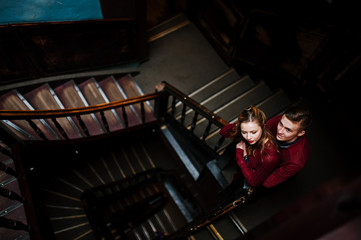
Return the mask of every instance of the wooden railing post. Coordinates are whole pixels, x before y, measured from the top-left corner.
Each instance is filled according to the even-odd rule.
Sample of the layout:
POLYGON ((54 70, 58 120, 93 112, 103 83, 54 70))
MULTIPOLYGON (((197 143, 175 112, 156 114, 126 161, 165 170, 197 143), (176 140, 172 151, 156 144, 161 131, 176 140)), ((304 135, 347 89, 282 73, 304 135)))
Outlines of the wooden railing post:
POLYGON ((19 174, 13 169, 10 167, 9 167, 1 162, 0 163, 0 170, 6 173, 15 177, 15 178, 19 178, 19 174))
POLYGON ((164 90, 164 84, 162 83, 157 85, 156 85, 155 89, 157 93, 164 93, 159 96, 159 97, 155 99, 154 108, 154 114, 157 119, 159 119, 164 116, 164 115, 167 111, 168 106, 168 102, 169 94, 167 94, 164 90))
POLYGON ((31 231, 31 227, 30 226, 18 221, 10 219, 4 217, 0 217, 0 227, 4 227, 10 229, 19 230, 23 230, 29 232, 31 231))
POLYGON ((25 198, 21 196, 14 192, 2 187, 0 187, 0 195, 9 199, 19 201, 19 202, 23 203, 25 202, 25 198))

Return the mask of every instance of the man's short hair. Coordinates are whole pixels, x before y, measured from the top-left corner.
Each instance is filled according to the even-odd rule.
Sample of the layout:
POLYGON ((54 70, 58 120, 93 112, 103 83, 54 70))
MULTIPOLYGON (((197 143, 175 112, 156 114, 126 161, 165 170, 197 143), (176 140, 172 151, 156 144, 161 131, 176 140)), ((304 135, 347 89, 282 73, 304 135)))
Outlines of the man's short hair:
POLYGON ((284 113, 284 114, 287 118, 293 122, 299 123, 301 127, 302 130, 306 130, 311 124, 312 120, 312 115, 309 109, 305 107, 299 106, 291 106, 293 107, 289 107, 284 113))

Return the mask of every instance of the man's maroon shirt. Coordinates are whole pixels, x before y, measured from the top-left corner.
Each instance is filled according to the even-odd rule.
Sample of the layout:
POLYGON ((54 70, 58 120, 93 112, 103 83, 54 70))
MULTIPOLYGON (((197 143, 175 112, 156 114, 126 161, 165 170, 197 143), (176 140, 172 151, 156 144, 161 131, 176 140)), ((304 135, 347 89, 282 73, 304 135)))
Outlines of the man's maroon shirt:
MULTIPOLYGON (((287 148, 279 148, 281 156, 281 162, 278 168, 276 168, 268 178, 263 182, 263 186, 267 188, 273 187, 283 182, 300 171, 305 166, 309 159, 310 153, 310 144, 305 134, 298 139, 298 141, 291 145, 287 148)), ((283 115, 279 115, 274 117, 267 121, 267 127, 270 129, 275 137, 277 133, 277 126, 283 115)))

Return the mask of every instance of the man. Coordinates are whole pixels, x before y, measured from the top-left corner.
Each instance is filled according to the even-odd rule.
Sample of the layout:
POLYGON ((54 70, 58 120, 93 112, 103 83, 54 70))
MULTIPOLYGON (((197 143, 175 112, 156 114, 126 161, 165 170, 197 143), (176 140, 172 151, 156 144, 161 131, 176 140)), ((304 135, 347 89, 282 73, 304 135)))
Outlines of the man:
POLYGON ((312 119, 309 110, 305 108, 297 106, 293 106, 288 109, 281 115, 274 117, 267 121, 267 125, 276 138, 277 139, 281 156, 281 161, 280 166, 273 171, 263 184, 264 187, 269 188, 273 187, 283 182, 303 169, 309 159, 310 153, 310 144, 305 134, 307 128, 311 123, 312 119))

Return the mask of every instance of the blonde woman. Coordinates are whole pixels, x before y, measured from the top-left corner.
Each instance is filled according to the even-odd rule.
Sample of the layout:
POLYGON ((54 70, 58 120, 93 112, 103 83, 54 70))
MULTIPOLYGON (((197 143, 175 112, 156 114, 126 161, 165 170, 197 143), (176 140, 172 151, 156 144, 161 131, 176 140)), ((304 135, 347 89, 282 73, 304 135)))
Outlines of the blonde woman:
POLYGON ((280 156, 276 140, 270 131, 266 126, 266 116, 263 111, 256 107, 252 106, 241 112, 236 123, 230 124, 222 128, 219 132, 222 136, 231 138, 236 144, 236 157, 237 163, 244 177, 249 186, 254 187, 260 186, 280 163, 280 156))

